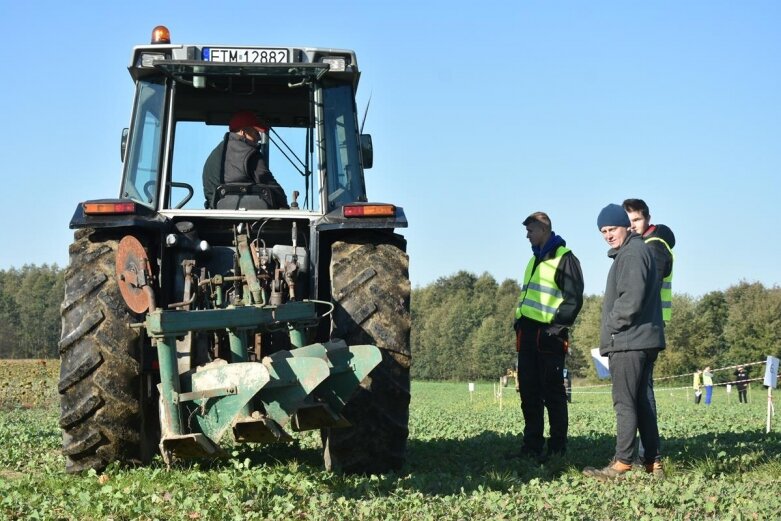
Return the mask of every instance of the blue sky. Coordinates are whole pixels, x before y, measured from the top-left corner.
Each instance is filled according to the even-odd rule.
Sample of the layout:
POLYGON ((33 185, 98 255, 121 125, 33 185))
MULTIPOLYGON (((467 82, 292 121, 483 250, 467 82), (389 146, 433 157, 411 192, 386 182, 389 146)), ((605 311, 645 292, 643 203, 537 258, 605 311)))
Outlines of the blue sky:
POLYGON ((369 198, 403 205, 409 220, 408 238, 413 285, 421 286, 461 270, 491 273, 498 281, 520 277, 530 252, 521 222, 531 211, 544 210, 582 262, 587 292, 601 294, 610 261, 595 222, 603 205, 636 196, 650 204, 653 221, 669 225, 677 236, 674 290, 697 296, 746 280, 781 285, 781 244, 775 231, 781 182, 781 2, 686 1, 416 2, 402 0, 341 2, 16 2, 0 1, 0 29, 7 44, 0 56, 0 140, 3 158, 0 175, 5 192, 0 211, 0 269, 47 263, 65 266, 72 234, 67 225, 77 204, 85 199, 117 196, 120 178, 119 137, 129 118, 133 86, 126 69, 132 46, 147 43, 153 26, 167 24, 175 43, 318 46, 355 49, 363 74, 358 96, 361 108, 372 95, 366 130, 374 136, 375 166, 367 175, 369 198))

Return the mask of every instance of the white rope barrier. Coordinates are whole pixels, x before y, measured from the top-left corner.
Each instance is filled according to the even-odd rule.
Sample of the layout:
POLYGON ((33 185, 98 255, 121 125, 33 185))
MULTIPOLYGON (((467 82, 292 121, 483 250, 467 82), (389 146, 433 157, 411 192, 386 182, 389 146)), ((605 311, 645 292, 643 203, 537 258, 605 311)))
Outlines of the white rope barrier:
MULTIPOLYGON (((765 376, 713 383, 709 386, 704 386, 700 380, 695 395, 695 403, 699 403, 700 392, 698 387, 707 387, 709 392, 713 386, 726 386, 727 395, 730 395, 731 387, 743 384, 750 388, 749 383, 754 382, 765 381, 765 376)), ((778 370, 778 359, 769 356, 767 361, 762 361, 739 364, 712 369, 711 373, 765 364, 765 372, 771 375, 778 370)), ((574 386, 567 390, 569 396, 573 395, 596 394, 612 394, 612 390, 586 390, 590 389, 600 389, 612 387, 612 383, 583 386, 574 386)), ((772 401, 772 391, 775 381, 771 378, 772 383, 767 388, 767 410, 766 433, 771 432, 771 419, 775 414, 775 408, 772 401)), ((656 387, 656 392, 661 393, 668 391, 686 391, 686 400, 690 399, 688 392, 694 389, 694 381, 691 385, 676 387, 656 387)), ((653 379, 653 383, 693 376, 697 374, 696 372, 662 377, 653 379)), ((498 392, 494 389, 495 401, 498 397, 501 411, 502 407, 501 387, 498 392)), ((744 390, 737 391, 741 394, 741 401, 745 401, 744 390)), ((710 393, 706 398, 706 404, 710 404, 710 393)), ((778 373, 775 378, 781 377, 781 373, 778 373)), ((503 381, 500 379, 500 387, 503 381)))
MULTIPOLYGON (((723 371, 731 369, 735 369, 739 367, 746 367, 765 364, 767 361, 759 361, 750 363, 740 364, 713 369, 710 371, 714 372, 723 371)), ((692 376, 696 373, 692 372, 678 375, 669 376, 657 378, 654 378, 654 381, 659 381, 671 379, 679 378, 687 376, 692 376)))
MULTIPOLYGON (((610 394, 608 393, 582 391, 582 389, 595 389, 612 387, 612 383, 600 384, 582 386, 573 386, 571 392, 581 394, 610 394)), ((756 362, 746 363, 717 368, 710 370, 713 372, 725 371, 731 369, 735 369, 739 367, 747 367, 765 364, 767 361, 760 361, 756 362)), ((687 373, 657 378, 653 379, 654 383, 678 378, 689 377, 693 377, 695 372, 687 373)), ((721 386, 732 385, 743 382, 749 382, 763 380, 762 376, 757 378, 737 380, 729 382, 721 382, 712 384, 715 386, 721 386)), ((679 387, 662 387, 661 390, 676 390, 693 389, 692 385, 679 387)))

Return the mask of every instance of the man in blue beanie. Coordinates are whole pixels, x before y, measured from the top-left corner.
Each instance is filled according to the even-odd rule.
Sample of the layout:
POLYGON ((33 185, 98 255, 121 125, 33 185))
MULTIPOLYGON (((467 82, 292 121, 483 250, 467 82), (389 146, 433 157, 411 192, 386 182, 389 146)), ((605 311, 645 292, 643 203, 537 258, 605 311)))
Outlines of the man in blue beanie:
POLYGON ((631 469, 637 430, 645 448, 644 470, 659 478, 664 477, 660 454, 659 437, 653 390, 653 367, 659 353, 665 346, 664 330, 660 293, 661 286, 652 253, 639 234, 631 231, 629 218, 623 206, 609 203, 599 214, 596 224, 610 248, 608 255, 613 261, 609 272, 603 301, 600 336, 600 355, 608 356, 612 383, 612 394, 617 426, 616 451, 612 462, 604 468, 585 467, 584 474, 602 480, 619 478, 631 469))
POLYGON ((550 218, 544 212, 535 212, 523 221, 534 254, 527 264, 515 314, 516 348, 518 352, 518 380, 524 424, 523 444, 518 452, 511 453, 509 457, 529 457, 540 463, 545 462, 551 455, 563 455, 566 450, 568 423, 567 399, 564 384, 564 364, 568 346, 568 329, 574 322, 582 306, 584 286, 580 263, 561 237, 553 232, 550 218), (544 435, 544 410, 548 411, 550 435, 546 449, 544 435))

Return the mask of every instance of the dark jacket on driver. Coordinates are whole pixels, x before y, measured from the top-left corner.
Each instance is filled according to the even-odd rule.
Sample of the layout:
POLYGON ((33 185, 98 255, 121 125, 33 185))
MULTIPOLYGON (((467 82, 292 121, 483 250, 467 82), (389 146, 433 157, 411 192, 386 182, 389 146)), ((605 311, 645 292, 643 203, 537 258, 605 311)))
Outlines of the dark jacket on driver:
POLYGON ((271 191, 273 199, 273 208, 289 208, 286 194, 268 169, 265 161, 259 150, 245 141, 242 137, 234 133, 228 132, 225 137, 210 154, 205 163, 203 171, 203 183, 206 208, 211 208, 216 188, 222 184, 245 183, 253 183, 267 186, 271 191))

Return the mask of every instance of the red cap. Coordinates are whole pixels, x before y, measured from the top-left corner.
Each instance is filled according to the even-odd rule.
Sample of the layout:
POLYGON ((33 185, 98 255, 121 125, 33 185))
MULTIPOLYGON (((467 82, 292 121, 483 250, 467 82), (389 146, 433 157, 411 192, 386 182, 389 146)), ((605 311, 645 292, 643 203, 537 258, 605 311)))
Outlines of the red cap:
POLYGON ((229 123, 229 130, 232 132, 236 132, 242 129, 250 127, 262 132, 267 130, 265 126, 260 123, 255 114, 249 111, 242 111, 234 114, 229 123))

